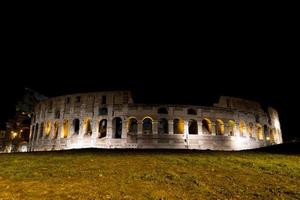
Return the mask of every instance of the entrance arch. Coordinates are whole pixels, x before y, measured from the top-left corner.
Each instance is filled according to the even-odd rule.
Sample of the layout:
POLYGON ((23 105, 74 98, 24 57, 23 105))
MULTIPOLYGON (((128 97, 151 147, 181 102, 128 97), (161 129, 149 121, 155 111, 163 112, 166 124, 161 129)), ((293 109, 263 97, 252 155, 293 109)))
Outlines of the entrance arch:
POLYGON ((112 122, 113 122, 113 138, 121 138, 122 134, 122 119, 119 117, 115 117, 112 122))

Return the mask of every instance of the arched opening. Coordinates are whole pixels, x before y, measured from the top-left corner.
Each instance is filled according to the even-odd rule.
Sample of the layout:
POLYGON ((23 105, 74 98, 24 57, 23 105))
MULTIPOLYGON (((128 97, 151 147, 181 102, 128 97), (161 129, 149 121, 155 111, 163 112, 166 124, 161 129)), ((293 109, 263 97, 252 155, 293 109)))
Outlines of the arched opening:
POLYGON ((90 119, 86 119, 84 122, 84 135, 87 136, 91 136, 92 135, 92 131, 91 120, 90 119))
POLYGON ((158 127, 158 134, 168 134, 169 130, 168 129, 168 120, 164 118, 162 118, 159 120, 158 127))
POLYGON ((117 118, 114 118, 112 122, 113 122, 113 138, 121 138, 122 134, 122 119, 119 117, 115 117, 117 118))
POLYGON ((106 137, 107 131, 107 121, 106 119, 102 119, 99 123, 99 128, 98 130, 99 136, 97 137, 102 138, 106 137))
POLYGON ((79 134, 80 124, 80 120, 76 118, 76 119, 73 120, 73 122, 74 134, 77 135, 79 134))
POLYGON ((162 107, 164 108, 159 108, 157 113, 160 114, 168 114, 168 112, 167 108, 166 108, 162 107))
POLYGON ((56 122, 54 124, 54 135, 53 139, 56 139, 58 136, 59 124, 60 123, 56 122))
POLYGON ((184 134, 184 121, 180 118, 178 119, 174 119, 173 122, 174 134, 184 134))
POLYGON ((228 122, 228 132, 230 136, 234 136, 235 122, 236 121, 230 120, 228 122))
POLYGON ((31 131, 31 141, 35 140, 34 139, 35 131, 35 126, 33 124, 31 131))
POLYGON ((239 128, 240 132, 240 136, 244 136, 246 131, 246 126, 244 121, 242 119, 239 124, 240 125, 239 128))
POLYGON ((211 134, 212 133, 212 129, 211 122, 209 119, 205 118, 202 120, 202 128, 203 134, 211 134))
POLYGON ((195 109, 189 108, 191 109, 188 109, 187 113, 190 115, 197 115, 197 111, 195 109))
POLYGON ((68 120, 64 120, 63 125, 63 127, 61 137, 63 138, 67 138, 69 134, 69 124, 68 120))
POLYGON ((132 118, 129 118, 128 123, 128 133, 133 134, 137 134, 138 131, 137 127, 138 129, 138 122, 134 117, 130 117, 132 118))
POLYGON ((253 137, 253 131, 254 127, 253 123, 250 122, 248 128, 248 132, 250 137, 253 137))
POLYGON ((43 138, 44 127, 44 123, 42 121, 41 125, 40 130, 39 138, 43 138))
POLYGON ((146 117, 145 119, 144 117, 143 124, 143 134, 152 134, 152 119, 148 117, 146 117))
POLYGON ((224 126, 224 122, 222 120, 218 119, 217 118, 216 125, 216 134, 219 135, 223 135, 224 133, 224 129, 225 131, 224 126))
POLYGON ((49 138, 48 137, 50 136, 51 130, 51 122, 49 121, 47 121, 45 129, 45 137, 49 138))
POLYGON ((198 134, 198 128, 197 121, 193 119, 192 119, 190 120, 189 121, 188 126, 189 130, 188 128, 189 134, 196 134, 194 135, 198 134))
POLYGON ((267 141, 268 140, 269 142, 270 138, 269 133, 269 129, 267 125, 264 125, 264 135, 267 141))
POLYGON ((259 140, 263 140, 264 139, 262 127, 260 124, 256 124, 256 131, 257 137, 259 140))

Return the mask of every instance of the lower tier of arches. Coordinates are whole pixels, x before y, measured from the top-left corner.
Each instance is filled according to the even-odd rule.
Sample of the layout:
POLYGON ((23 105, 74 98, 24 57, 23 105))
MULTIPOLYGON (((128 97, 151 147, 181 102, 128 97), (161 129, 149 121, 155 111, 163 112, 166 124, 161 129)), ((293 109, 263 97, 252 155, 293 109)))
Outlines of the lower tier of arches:
POLYGON ((216 136, 206 135, 189 135, 188 138, 183 135, 128 135, 127 138, 116 139, 114 138, 106 138, 80 137, 62 138, 59 140, 44 139, 40 140, 36 144, 35 142, 31 143, 29 151, 42 151, 65 150, 73 149, 92 148, 98 148, 111 149, 120 148, 129 149, 127 148, 136 149, 187 149, 210 150, 233 151, 252 149, 258 148, 271 145, 273 144, 269 142, 257 140, 250 137, 230 136, 214 135, 216 136))

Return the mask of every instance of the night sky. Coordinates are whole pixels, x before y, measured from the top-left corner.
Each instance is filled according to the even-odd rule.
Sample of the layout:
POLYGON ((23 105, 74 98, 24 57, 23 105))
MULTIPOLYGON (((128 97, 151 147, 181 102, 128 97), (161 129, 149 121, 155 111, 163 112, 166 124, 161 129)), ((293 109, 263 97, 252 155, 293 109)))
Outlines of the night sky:
POLYGON ((190 34, 181 34, 158 32, 144 32, 122 35, 106 33, 106 36, 93 34, 88 37, 57 32, 32 34, 20 35, 16 33, 12 34, 12 40, 7 44, 1 71, 1 113, 0 118, 2 122, 13 115, 14 104, 22 95, 23 87, 30 87, 47 96, 63 95, 67 93, 127 89, 132 91, 138 103, 170 103, 204 105, 211 105, 217 101, 220 95, 240 97, 261 102, 264 106, 269 105, 279 110, 284 137, 289 139, 299 135, 294 131, 292 117, 295 113, 296 91, 297 74, 293 68, 296 54, 293 50, 290 38, 271 32, 239 32, 221 34, 208 32, 204 35, 190 34))

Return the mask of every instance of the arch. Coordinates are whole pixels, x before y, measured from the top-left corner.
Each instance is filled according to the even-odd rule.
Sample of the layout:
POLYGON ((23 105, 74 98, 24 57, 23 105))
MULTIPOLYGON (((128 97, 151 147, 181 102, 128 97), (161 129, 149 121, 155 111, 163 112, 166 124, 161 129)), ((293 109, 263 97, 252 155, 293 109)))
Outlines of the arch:
POLYGON ((67 138, 69 134, 69 124, 68 120, 64 120, 63 122, 63 126, 61 136, 63 138, 67 138))
POLYGON ((91 121, 88 117, 86 120, 85 118, 84 125, 84 135, 87 136, 91 136, 92 134, 92 130, 91 121))
POLYGON ((35 140, 37 140, 38 136, 39 125, 40 124, 36 123, 35 130, 35 138, 34 136, 35 140))
POLYGON ((189 108, 187 112, 187 114, 192 115, 197 115, 197 110, 193 109, 194 108, 189 108))
POLYGON ((41 123, 40 131, 39 138, 43 138, 44 128, 44 122, 41 123))
POLYGON ((162 118, 159 120, 158 127, 158 134, 167 134, 169 133, 168 124, 168 120, 166 118, 162 118))
POLYGON ((149 117, 145 117, 143 120, 143 125, 142 123, 143 130, 143 134, 152 134, 152 128, 153 120, 149 117))
POLYGON ((244 121, 242 120, 240 120, 239 124, 240 136, 244 136, 246 132, 246 125, 244 121))
POLYGON ((230 136, 234 136, 234 132, 236 124, 234 120, 229 120, 228 123, 228 132, 230 136))
POLYGON ((47 121, 45 128, 45 137, 49 138, 48 137, 50 136, 51 130, 51 121, 47 121))
POLYGON ((54 135, 53 139, 57 139, 58 136, 59 124, 57 121, 54 123, 54 135))
POLYGON ((76 117, 73 121, 73 126, 74 134, 77 135, 79 134, 80 126, 80 120, 77 118, 76 117))
POLYGON ((257 137, 259 140, 263 140, 264 139, 262 127, 259 123, 257 124, 256 125, 256 133, 257 137))
POLYGON ((115 117, 112 122, 113 124, 113 138, 121 138, 122 136, 122 119, 119 117, 115 117))
POLYGON ((192 119, 190 120, 189 121, 188 126, 189 130, 188 128, 189 134, 198 134, 198 128, 197 121, 193 119, 192 119))
POLYGON ((207 119, 209 118, 204 118, 202 121, 202 128, 203 134, 210 134, 212 133, 212 129, 211 120, 207 119))
POLYGON ((269 133, 269 129, 267 125, 265 125, 263 126, 264 132, 264 136, 266 140, 270 140, 269 133))
POLYGON ((174 118, 173 123, 174 134, 184 134, 184 121, 180 118, 176 119, 175 120, 174 118))
POLYGON ((272 128, 269 128, 269 139, 271 143, 274 143, 275 139, 274 137, 274 133, 272 128))
POLYGON ((100 135, 97 137, 102 138, 106 137, 107 133, 107 121, 106 119, 102 119, 99 123, 98 135, 100 135))
POLYGON ((225 126, 224 128, 224 123, 221 119, 217 119, 216 122, 216 134, 219 135, 223 135, 224 134, 225 126))
POLYGON ((250 137, 253 137, 253 132, 254 126, 252 122, 250 122, 248 126, 248 132, 250 137))
POLYGON ((128 133, 133 134, 137 134, 138 130, 138 122, 135 117, 130 117, 128 121, 128 127, 127 125, 128 129, 128 133))
POLYGON ((158 109, 157 113, 160 114, 168 114, 168 112, 167 108, 163 107, 162 107, 158 109))

